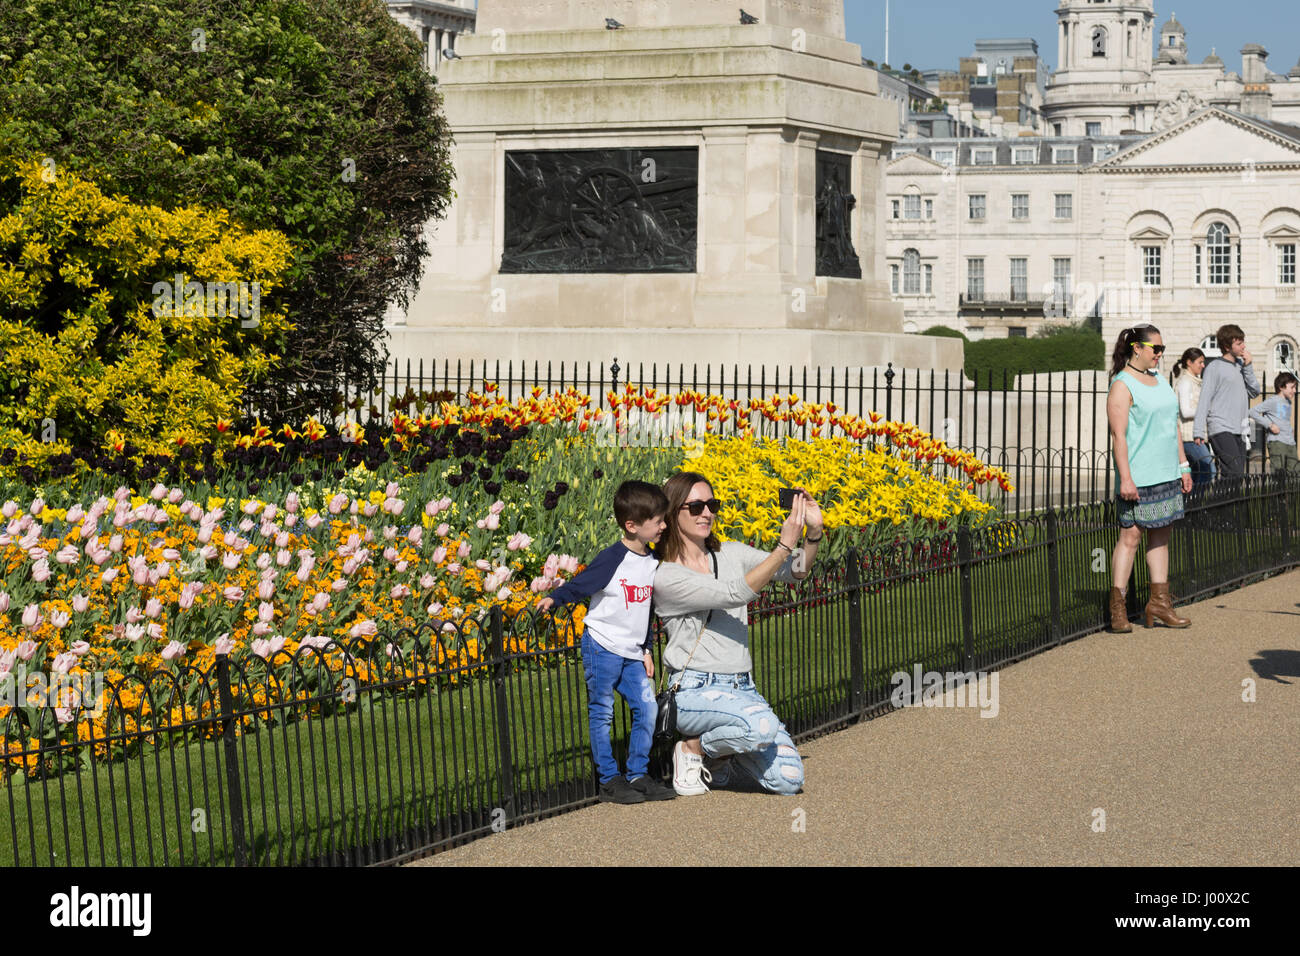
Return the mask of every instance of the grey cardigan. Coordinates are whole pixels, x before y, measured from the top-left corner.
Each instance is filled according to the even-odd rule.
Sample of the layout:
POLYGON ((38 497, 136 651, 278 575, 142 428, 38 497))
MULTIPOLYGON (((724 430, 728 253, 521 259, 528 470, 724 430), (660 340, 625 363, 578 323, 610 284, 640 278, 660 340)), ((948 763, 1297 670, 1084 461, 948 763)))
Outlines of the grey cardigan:
MULTIPOLYGON (((759 595, 745 583, 745 575, 768 557, 768 553, 738 542, 726 542, 718 553, 718 576, 700 573, 675 562, 659 564, 654 581, 653 602, 667 636, 667 645, 663 655, 664 667, 670 671, 680 671, 689 664, 689 669, 714 673, 735 674, 751 672, 753 666, 749 648, 747 604, 759 595), (701 630, 709 611, 713 612, 708 624, 701 630)), ((777 572, 775 579, 789 582, 794 580, 792 566, 803 549, 796 549, 777 572)))

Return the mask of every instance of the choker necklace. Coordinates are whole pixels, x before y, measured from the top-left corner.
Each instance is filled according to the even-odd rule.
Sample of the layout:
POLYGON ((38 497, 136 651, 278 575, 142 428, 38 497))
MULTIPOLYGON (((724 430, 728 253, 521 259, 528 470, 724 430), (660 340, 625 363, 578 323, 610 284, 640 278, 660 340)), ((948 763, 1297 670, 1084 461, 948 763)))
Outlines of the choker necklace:
POLYGON ((1135 371, 1146 374, 1150 374, 1149 370, 1145 370, 1139 369, 1131 365, 1131 362, 1126 362, 1126 367, 1131 368, 1135 371))

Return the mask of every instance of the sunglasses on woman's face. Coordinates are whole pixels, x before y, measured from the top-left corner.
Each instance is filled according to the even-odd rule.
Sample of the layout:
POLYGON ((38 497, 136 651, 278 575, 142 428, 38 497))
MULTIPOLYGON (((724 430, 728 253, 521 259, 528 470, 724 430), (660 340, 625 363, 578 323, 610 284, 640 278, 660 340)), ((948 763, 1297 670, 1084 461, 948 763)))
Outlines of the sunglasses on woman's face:
POLYGON ((703 500, 688 501, 681 506, 682 509, 687 509, 693 517, 701 516, 706 506, 715 517, 720 511, 722 506, 722 502, 715 498, 703 500))
POLYGON ((1166 348, 1163 344, 1157 345, 1146 342, 1141 342, 1137 344, 1151 348, 1156 356, 1165 353, 1166 348))

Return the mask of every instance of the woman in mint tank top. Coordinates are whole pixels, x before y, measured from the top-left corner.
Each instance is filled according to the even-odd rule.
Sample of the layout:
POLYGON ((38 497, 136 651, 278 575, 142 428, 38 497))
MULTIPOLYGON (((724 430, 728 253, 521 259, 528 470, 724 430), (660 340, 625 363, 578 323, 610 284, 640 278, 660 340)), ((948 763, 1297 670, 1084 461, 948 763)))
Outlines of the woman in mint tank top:
POLYGON ((1112 584, 1109 601, 1112 632, 1131 632, 1126 606, 1127 585, 1144 529, 1147 534, 1146 556, 1150 582, 1150 596, 1144 612, 1148 629, 1157 620, 1170 627, 1188 627, 1191 621, 1174 613, 1168 586, 1169 544, 1173 523, 1183 517, 1183 495, 1192 491, 1192 478, 1178 427, 1178 396, 1156 369, 1165 348, 1159 330, 1150 324, 1123 330, 1112 355, 1111 386, 1107 401, 1107 412, 1113 446, 1120 536, 1112 555, 1112 584))

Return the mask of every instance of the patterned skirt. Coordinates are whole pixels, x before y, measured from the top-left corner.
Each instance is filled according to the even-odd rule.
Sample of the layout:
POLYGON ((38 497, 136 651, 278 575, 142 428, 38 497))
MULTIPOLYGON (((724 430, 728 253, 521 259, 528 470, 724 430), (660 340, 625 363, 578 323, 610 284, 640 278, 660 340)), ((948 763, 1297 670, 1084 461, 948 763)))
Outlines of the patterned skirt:
POLYGON ((1117 516, 1121 527, 1137 527, 1149 529, 1165 527, 1184 517, 1182 482, 1181 478, 1173 481, 1138 488, 1138 501, 1131 501, 1117 496, 1117 516))

